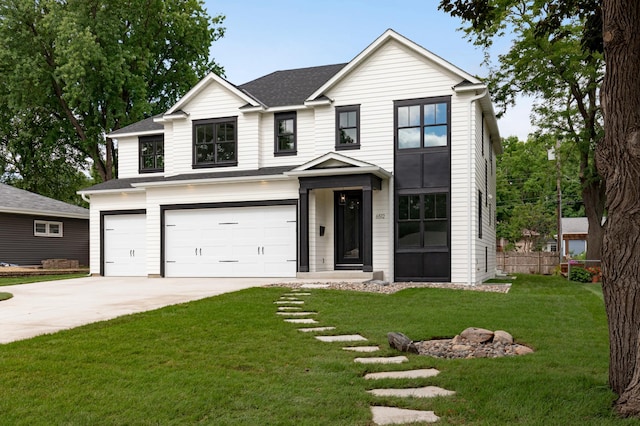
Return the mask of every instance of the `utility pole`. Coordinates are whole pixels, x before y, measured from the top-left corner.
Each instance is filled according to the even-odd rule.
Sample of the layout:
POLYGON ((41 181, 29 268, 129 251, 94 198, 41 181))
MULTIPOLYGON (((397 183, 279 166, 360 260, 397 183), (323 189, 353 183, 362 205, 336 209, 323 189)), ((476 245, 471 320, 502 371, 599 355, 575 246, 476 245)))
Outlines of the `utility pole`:
POLYGON ((561 172, 560 149, 561 139, 557 137, 555 147, 556 173, 557 203, 557 226, 558 234, 557 249, 559 253, 559 264, 561 264, 563 260, 563 246, 562 223, 562 202, 561 179, 561 172))

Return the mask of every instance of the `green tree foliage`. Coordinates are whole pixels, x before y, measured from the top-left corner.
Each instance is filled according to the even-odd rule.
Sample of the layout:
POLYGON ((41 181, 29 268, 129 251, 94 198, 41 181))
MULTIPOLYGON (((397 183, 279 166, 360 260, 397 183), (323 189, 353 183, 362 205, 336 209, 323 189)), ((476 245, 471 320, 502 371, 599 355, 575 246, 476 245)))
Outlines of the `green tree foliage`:
MULTIPOLYGON (((209 17, 200 0, 6 0, 0 3, 0 93, 0 102, 6 109, 5 114, 22 123, 23 138, 33 137, 39 144, 67 144, 71 153, 90 158, 97 178, 106 180, 116 177, 117 149, 106 134, 148 116, 165 110, 208 72, 222 73, 222 69, 208 57, 211 43, 224 35, 223 16, 209 17), (41 121, 52 121, 43 129, 22 119, 30 115, 41 121)), ((45 151, 56 152, 57 147, 48 147, 45 151)))
POLYGON ((585 214, 589 221, 588 258, 600 259, 603 232, 602 221, 605 199, 605 186, 596 169, 594 148, 603 136, 602 115, 599 100, 599 89, 604 73, 603 55, 598 51, 583 48, 585 44, 596 45, 597 39, 584 23, 599 19, 598 15, 588 8, 596 4, 590 0, 581 1, 485 0, 464 1, 456 0, 441 0, 440 7, 453 15, 461 18, 468 24, 465 31, 475 44, 487 49, 487 63, 492 64, 489 50, 494 39, 508 31, 514 38, 512 46, 506 53, 499 55, 491 70, 488 83, 501 113, 514 104, 516 96, 523 94, 533 96, 537 101, 534 107, 534 120, 542 132, 571 145, 579 157, 578 175, 581 183, 585 214))
MULTIPOLYGON (((503 153, 498 156, 496 174, 497 198, 497 237, 506 239, 512 247, 517 241, 524 240, 528 243, 528 250, 541 250, 546 242, 557 234, 557 204, 556 165, 555 161, 549 161, 548 152, 554 145, 552 138, 532 135, 526 143, 514 137, 503 139, 503 153)), ((584 215, 580 194, 580 185, 576 174, 577 168, 576 158, 570 150, 563 150, 556 154, 563 163, 563 172, 561 177, 563 198, 563 217, 576 217, 584 215)))

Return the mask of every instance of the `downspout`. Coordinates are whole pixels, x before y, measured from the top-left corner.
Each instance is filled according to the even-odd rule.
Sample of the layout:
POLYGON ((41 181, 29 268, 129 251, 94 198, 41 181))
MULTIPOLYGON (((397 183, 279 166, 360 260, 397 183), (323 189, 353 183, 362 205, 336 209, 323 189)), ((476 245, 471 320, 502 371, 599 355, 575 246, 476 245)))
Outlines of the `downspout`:
POLYGON ((86 202, 90 204, 90 200, 86 195, 85 193, 80 193, 82 199, 86 202))
MULTIPOLYGON (((475 145, 475 138, 472 132, 472 120, 473 110, 472 106, 474 102, 482 98, 489 92, 485 88, 480 94, 470 98, 469 102, 468 133, 469 131, 468 157, 468 205, 471 209, 473 199, 475 192, 472 183, 472 155, 473 151, 471 147, 475 145)), ((467 285, 473 285, 472 278, 472 244, 473 240, 472 223, 474 215, 474 212, 469 212, 468 219, 468 249, 467 247, 468 255, 468 266, 467 285)))

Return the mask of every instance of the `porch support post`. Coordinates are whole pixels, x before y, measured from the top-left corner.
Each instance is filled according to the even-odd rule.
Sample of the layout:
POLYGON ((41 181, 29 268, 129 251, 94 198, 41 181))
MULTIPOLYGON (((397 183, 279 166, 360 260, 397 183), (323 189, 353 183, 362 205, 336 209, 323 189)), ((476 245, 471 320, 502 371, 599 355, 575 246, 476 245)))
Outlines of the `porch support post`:
POLYGON ((300 216, 299 219, 299 239, 300 249, 299 272, 309 272, 309 189, 301 187, 299 191, 300 216))
POLYGON ((362 192, 362 205, 363 233, 363 272, 373 272, 372 251, 372 232, 373 228, 372 223, 372 190, 371 185, 367 187, 363 187, 362 192))

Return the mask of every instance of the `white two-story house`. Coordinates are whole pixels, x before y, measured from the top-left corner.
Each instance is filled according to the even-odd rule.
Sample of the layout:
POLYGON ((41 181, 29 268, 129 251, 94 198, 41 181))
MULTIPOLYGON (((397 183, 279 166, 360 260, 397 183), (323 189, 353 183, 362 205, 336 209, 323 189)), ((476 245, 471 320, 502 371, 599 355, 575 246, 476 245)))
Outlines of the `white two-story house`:
POLYGON ((79 192, 90 200, 91 272, 95 275, 169 277, 368 277, 394 281, 437 281, 476 284, 493 275, 495 268, 495 156, 501 149, 497 122, 486 86, 474 77, 390 29, 348 63, 274 72, 238 87, 213 73, 203 79, 168 111, 111 133, 118 145, 119 177, 79 192))

